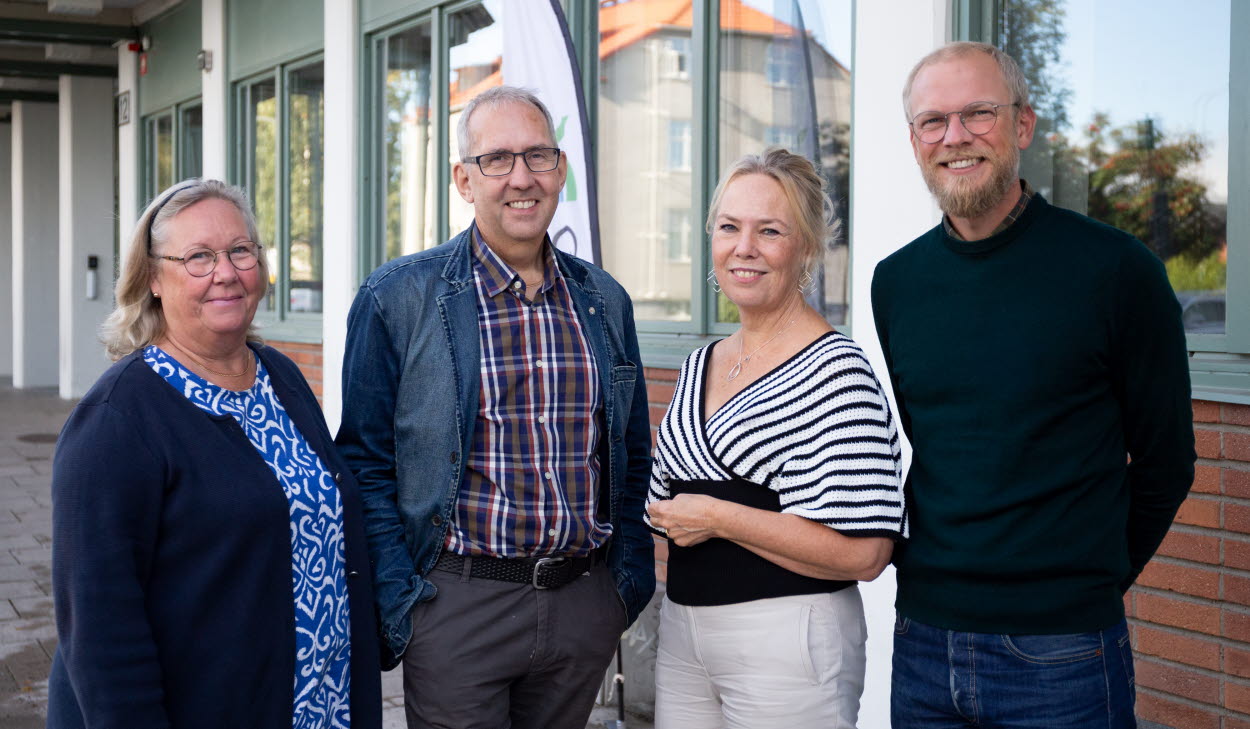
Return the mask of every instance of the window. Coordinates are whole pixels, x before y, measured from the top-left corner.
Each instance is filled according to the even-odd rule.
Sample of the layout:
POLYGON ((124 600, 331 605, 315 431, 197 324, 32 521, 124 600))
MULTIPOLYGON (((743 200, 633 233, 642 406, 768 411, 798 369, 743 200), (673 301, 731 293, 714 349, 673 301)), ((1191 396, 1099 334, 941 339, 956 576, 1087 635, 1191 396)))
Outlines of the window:
POLYGON ((689 263, 691 259, 691 249, 692 229, 689 209, 666 209, 665 214, 665 224, 667 247, 667 259, 673 263, 689 263))
POLYGON ((796 39, 778 39, 767 44, 764 72, 767 83, 776 86, 787 86, 800 77, 803 62, 801 58, 802 49, 801 42, 796 39))
MULTIPOLYGON (((449 102, 448 169, 460 159, 459 142, 455 135, 461 109, 475 96, 486 89, 503 83, 503 58, 501 52, 504 43, 502 25, 499 21, 501 0, 489 0, 451 12, 448 17, 449 59, 447 85, 449 102)), ((468 227, 474 218, 473 206, 462 199, 449 177, 448 198, 449 231, 454 234, 468 227)))
POLYGON ((202 119, 200 102, 196 100, 172 107, 145 117, 143 125, 144 140, 142 190, 145 201, 151 199, 177 181, 202 175, 202 119))
POLYGON ((668 169, 676 171, 688 171, 691 165, 692 153, 691 125, 689 121, 679 120, 671 120, 668 124, 668 169))
POLYGON ((662 39, 660 55, 661 75, 666 78, 681 80, 689 79, 690 53, 690 38, 686 36, 670 36, 662 39))
POLYGON ((318 61, 287 64, 236 85, 240 151, 238 176, 251 197, 270 272, 270 291, 261 307, 270 323, 283 322, 293 326, 292 337, 299 338, 301 323, 309 337, 319 337, 319 320, 308 316, 322 311, 322 240, 324 120, 323 65, 318 61))

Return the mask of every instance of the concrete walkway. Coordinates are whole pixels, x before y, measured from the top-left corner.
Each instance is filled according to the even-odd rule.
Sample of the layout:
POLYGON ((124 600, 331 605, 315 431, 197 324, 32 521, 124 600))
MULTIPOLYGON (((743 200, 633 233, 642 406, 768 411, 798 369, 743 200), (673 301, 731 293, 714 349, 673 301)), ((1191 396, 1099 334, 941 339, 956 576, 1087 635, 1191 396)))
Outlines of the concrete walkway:
MULTIPOLYGON (((46 681, 56 644, 51 587, 51 460, 57 435, 75 403, 60 399, 54 388, 15 390, 9 377, 0 377, 0 726, 4 729, 43 729, 45 722, 47 696, 46 681)), ((405 729, 400 670, 383 673, 384 729, 405 729)), ((616 717, 615 711, 599 706, 592 717, 587 729, 601 729, 605 721, 616 717)), ((650 729, 650 723, 637 717, 629 717, 628 729, 650 729)))

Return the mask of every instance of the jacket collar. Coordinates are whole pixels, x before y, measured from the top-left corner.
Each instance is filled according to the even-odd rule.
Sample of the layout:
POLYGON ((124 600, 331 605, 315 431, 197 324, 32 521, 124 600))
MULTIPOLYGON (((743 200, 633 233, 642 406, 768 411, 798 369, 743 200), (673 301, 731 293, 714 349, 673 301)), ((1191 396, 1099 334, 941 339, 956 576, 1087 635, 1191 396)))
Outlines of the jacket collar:
MULTIPOLYGON (((451 254, 442 272, 441 276, 446 282, 454 287, 472 286, 474 281, 472 245, 477 223, 473 223, 469 228, 463 231, 450 241, 452 248, 451 254)), ((587 289, 589 270, 579 259, 552 246, 556 262, 562 274, 571 283, 582 289, 587 289)), ((550 237, 546 240, 550 246, 550 237)))

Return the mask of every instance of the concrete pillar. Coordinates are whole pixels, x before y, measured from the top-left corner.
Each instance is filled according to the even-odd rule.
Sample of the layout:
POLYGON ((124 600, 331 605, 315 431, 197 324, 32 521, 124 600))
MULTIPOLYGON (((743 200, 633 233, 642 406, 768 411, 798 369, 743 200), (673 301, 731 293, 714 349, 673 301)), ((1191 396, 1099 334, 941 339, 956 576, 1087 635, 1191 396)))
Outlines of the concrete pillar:
MULTIPOLYGON (((139 200, 141 167, 141 148, 139 112, 138 53, 128 50, 128 44, 120 44, 118 48, 118 68, 117 91, 119 99, 128 109, 128 121, 117 126, 118 187, 117 234, 121 249, 125 250, 130 239, 143 202, 139 200)), ((119 266, 124 266, 124 256, 119 266)))
POLYGON ((342 402, 341 375, 346 333, 346 317, 357 288, 358 214, 357 182, 360 178, 358 147, 359 126, 358 51, 359 23, 358 0, 324 3, 325 53, 325 138, 337 142, 325 145, 324 156, 324 248, 323 381, 323 407, 331 432, 336 432, 341 418, 342 402))
POLYGON ((202 0, 201 43, 202 49, 211 53, 212 68, 202 74, 201 85, 203 122, 202 151, 203 177, 227 180, 227 99, 225 25, 225 0, 202 0))
MULTIPOLYGON (((942 0, 902 0, 889 3, 856 3, 853 72, 853 159, 860 160, 851 170, 852 214, 851 324, 853 337, 866 353, 880 380, 887 381, 886 368, 876 336, 870 301, 870 284, 876 263, 935 224, 940 217, 913 159, 907 136, 900 96, 907 74, 918 59, 947 40, 947 3, 942 0)), ((888 729, 895 586, 894 567, 889 567, 876 581, 861 584, 868 629, 866 680, 858 725, 864 729, 888 729)), ((904 459, 910 458, 910 446, 904 441, 904 459)))
POLYGON ((114 146, 113 141, 113 79, 61 75, 59 91, 59 387, 62 398, 82 397, 110 363, 97 337, 100 325, 113 309, 114 240, 112 235, 114 146), (88 278, 94 278, 94 291, 88 291, 88 278), (89 271, 89 262, 94 262, 94 269, 89 271))
MULTIPOLYGON (((12 125, 8 123, 0 123, 0 292, 12 291, 12 224, 1 222, 12 220, 12 173, 11 169, 12 159, 11 153, 12 125)), ((0 294, 0 376, 11 376, 13 372, 13 319, 12 296, 0 294)))
POLYGON ((13 385, 18 388, 57 385, 58 310, 57 287, 58 231, 58 117, 56 104, 19 101, 12 105, 12 229, 13 385))

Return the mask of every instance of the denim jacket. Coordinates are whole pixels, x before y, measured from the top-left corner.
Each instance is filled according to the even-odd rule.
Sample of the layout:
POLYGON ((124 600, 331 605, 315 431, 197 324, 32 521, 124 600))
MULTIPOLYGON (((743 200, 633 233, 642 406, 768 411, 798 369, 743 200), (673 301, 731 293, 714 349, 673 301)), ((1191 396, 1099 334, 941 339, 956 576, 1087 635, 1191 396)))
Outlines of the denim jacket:
MULTIPOLYGON (((470 450, 479 408, 480 376, 480 339, 469 229, 440 246, 388 262, 373 272, 361 287, 350 310, 343 371, 344 412, 336 443, 358 479, 364 504, 365 524, 373 575, 384 669, 397 665, 411 636, 410 610, 415 603, 433 598, 438 588, 426 579, 443 549, 464 474, 465 454, 470 450)), ((613 531, 606 558, 631 624, 655 590, 653 542, 642 518, 650 469, 650 432, 647 399, 630 299, 622 287, 602 270, 556 250, 557 263, 566 278, 575 310, 600 366, 603 413, 600 469, 610 493, 609 516, 613 531)))

